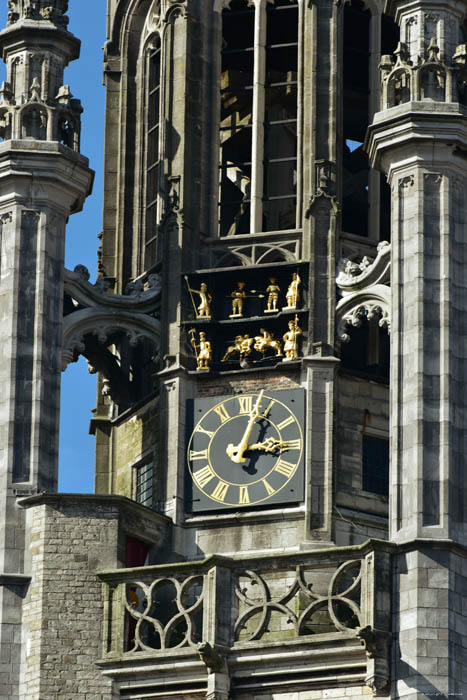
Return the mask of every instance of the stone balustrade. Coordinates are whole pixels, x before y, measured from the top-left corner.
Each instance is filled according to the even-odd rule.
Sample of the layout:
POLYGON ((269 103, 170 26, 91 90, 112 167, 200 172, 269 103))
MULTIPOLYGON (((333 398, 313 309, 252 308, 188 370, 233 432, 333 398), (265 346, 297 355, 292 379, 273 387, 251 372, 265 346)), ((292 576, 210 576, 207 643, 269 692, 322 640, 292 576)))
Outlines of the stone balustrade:
POLYGON ((373 540, 362 545, 290 554, 271 554, 238 559, 234 557, 214 556, 198 561, 101 572, 98 577, 104 582, 105 612, 104 654, 100 663, 109 675, 113 675, 112 669, 126 668, 131 677, 139 674, 135 659, 152 660, 156 667, 178 658, 186 663, 193 655, 199 664, 204 663, 210 673, 228 673, 234 683, 241 683, 240 650, 243 661, 262 650, 254 665, 264 674, 280 674, 282 662, 290 677, 290 659, 295 656, 307 661, 306 669, 296 673, 308 682, 322 682, 332 668, 333 677, 367 684, 378 692, 386 687, 389 677, 388 657, 390 620, 390 544, 373 540))

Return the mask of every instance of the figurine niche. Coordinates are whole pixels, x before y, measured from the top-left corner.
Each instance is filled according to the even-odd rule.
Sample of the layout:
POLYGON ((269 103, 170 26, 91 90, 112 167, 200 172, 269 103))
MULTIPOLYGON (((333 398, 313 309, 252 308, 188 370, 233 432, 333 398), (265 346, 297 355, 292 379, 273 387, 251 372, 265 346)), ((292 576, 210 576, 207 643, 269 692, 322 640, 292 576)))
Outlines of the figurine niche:
POLYGON ((298 325, 298 317, 296 316, 294 320, 290 320, 288 324, 289 330, 283 335, 284 345, 285 361, 290 361, 298 359, 298 338, 303 332, 298 325))
POLYGON ((196 343, 195 330, 191 328, 190 332, 191 338, 191 344, 193 348, 197 364, 197 370, 203 370, 205 371, 210 369, 209 365, 212 358, 212 352, 210 340, 207 340, 205 332, 201 331, 199 334, 199 343, 196 343))
POLYGON ((189 285, 188 279, 185 275, 185 278, 191 298, 192 302, 195 312, 197 318, 211 318, 211 314, 210 307, 212 300, 212 295, 208 291, 207 285, 204 282, 200 284, 200 290, 193 289, 189 285), (193 292, 200 296, 200 302, 197 307, 193 297, 193 292))
POLYGON ((245 286, 245 282, 239 281, 237 284, 237 289, 233 290, 231 294, 232 300, 232 314, 228 317, 232 318, 236 318, 243 317, 243 307, 244 301, 246 297, 245 286))
POLYGON ((292 276, 292 280, 288 288, 286 295, 286 299, 287 305, 284 309, 293 309, 297 308, 298 303, 299 299, 299 288, 301 281, 298 272, 294 272, 292 276))
POLYGON ((277 306, 280 292, 280 288, 277 284, 276 278, 272 277, 268 279, 270 283, 266 289, 266 293, 268 294, 267 303, 267 309, 265 309, 265 313, 274 313, 278 311, 278 307, 277 306))

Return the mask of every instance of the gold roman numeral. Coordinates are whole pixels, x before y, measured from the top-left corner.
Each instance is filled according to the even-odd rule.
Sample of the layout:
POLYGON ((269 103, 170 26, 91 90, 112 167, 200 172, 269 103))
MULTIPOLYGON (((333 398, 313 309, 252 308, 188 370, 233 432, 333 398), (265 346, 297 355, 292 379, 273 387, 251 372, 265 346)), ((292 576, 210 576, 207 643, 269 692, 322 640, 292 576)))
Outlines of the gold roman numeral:
POLYGON ((285 419, 280 423, 276 426, 279 430, 283 430, 286 427, 294 422, 294 418, 291 416, 289 416, 289 417, 285 419))
POLYGON ((288 462, 284 460, 281 460, 280 459, 274 470, 282 474, 288 478, 290 478, 295 469, 296 465, 288 462))
POLYGON ((220 418, 222 423, 223 423, 230 419, 231 417, 226 410, 224 404, 221 404, 213 408, 215 412, 220 418))
POLYGON ((249 504, 250 502, 249 494, 248 490, 248 486, 240 486, 240 493, 239 504, 249 504))
POLYGON ((200 425, 197 425, 197 426, 194 432, 206 434, 210 439, 214 434, 214 431, 211 431, 207 430, 200 425))
POLYGON ((285 441, 284 448, 290 450, 300 450, 301 448, 301 439, 296 439, 292 440, 289 440, 285 441))
POLYGON ((262 482, 269 496, 275 493, 275 491, 271 486, 266 479, 262 479, 262 482))
POLYGON ((193 474, 194 478, 201 489, 205 487, 205 486, 215 475, 212 469, 208 464, 204 467, 193 474))
POLYGON ((270 402, 264 411, 262 415, 265 417, 267 417, 273 406, 275 402, 276 401, 272 400, 270 402))
POLYGON ((217 500, 223 501, 224 503, 229 486, 230 485, 220 480, 219 481, 213 492, 211 493, 211 497, 217 500))
POLYGON ((190 449, 189 456, 190 461, 197 460, 201 459, 204 460, 208 458, 207 453, 207 449, 199 451, 195 451, 191 450, 190 449))
POLYGON ((239 414, 247 414, 251 413, 252 409, 252 397, 251 395, 249 396, 239 396, 237 397, 239 404, 239 414))

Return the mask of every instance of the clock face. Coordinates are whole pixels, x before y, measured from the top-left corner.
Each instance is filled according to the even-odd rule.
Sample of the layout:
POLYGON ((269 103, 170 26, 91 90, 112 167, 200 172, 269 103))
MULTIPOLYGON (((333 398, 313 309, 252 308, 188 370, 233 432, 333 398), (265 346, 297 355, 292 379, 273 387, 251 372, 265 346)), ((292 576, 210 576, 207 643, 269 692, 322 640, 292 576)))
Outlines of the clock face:
POLYGON ((212 510, 301 501, 303 497, 303 460, 304 390, 264 391, 211 399, 200 399, 194 402, 193 430, 188 443, 187 457, 192 511, 212 510))

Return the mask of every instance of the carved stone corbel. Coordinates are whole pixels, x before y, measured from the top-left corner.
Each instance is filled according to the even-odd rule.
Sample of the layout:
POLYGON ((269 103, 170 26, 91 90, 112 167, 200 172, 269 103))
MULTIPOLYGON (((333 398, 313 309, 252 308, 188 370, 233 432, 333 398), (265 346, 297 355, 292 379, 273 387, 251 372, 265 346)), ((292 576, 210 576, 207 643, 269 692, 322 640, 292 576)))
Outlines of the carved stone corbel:
POLYGON ((198 652, 201 659, 205 665, 208 673, 208 678, 206 696, 206 700, 229 700, 230 694, 230 676, 226 656, 216 645, 212 646, 209 642, 204 642, 197 645, 198 652))
POLYGON ((373 629, 370 625, 357 630, 357 636, 363 643, 367 658, 367 671, 365 680, 365 684, 371 688, 374 696, 387 695, 390 679, 389 652, 391 641, 391 634, 385 631, 373 629))

